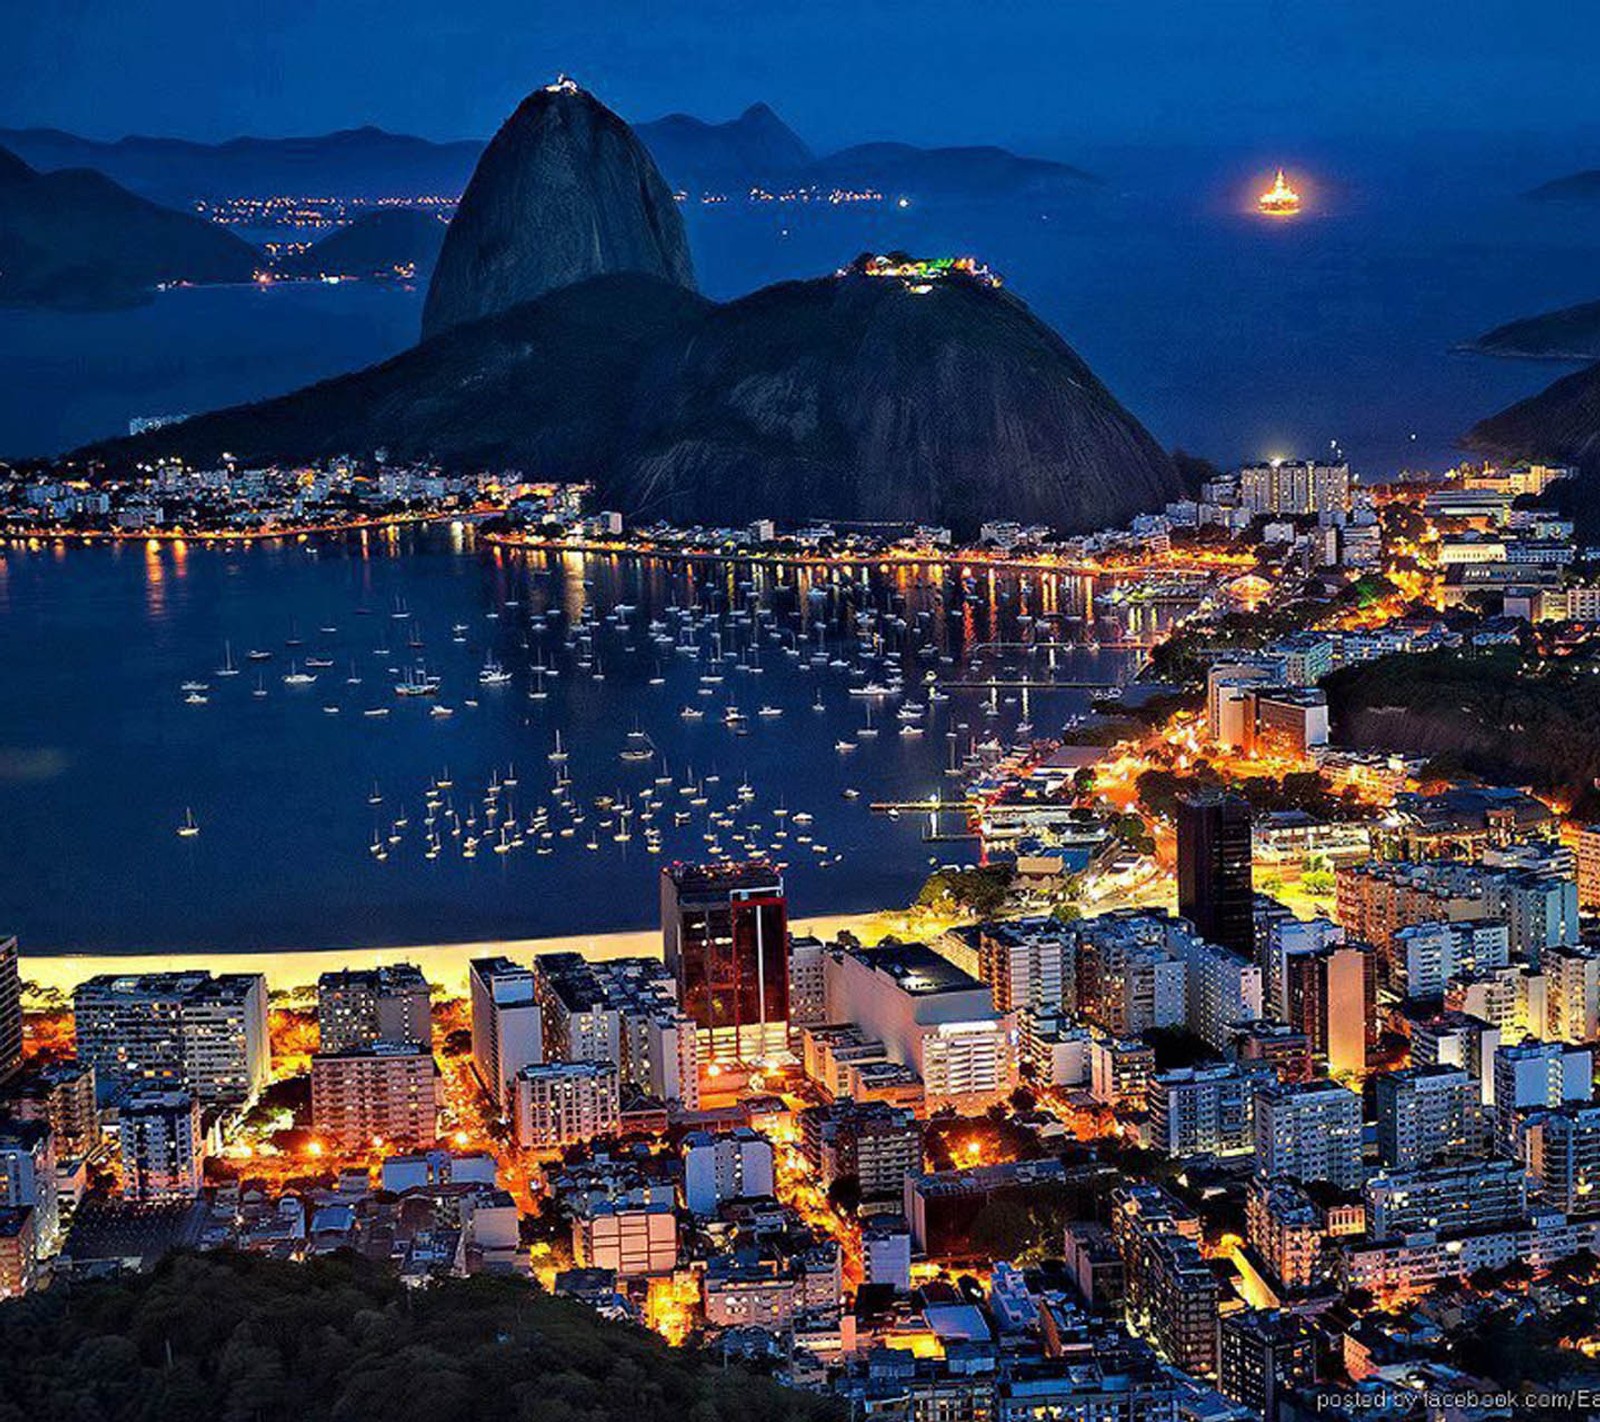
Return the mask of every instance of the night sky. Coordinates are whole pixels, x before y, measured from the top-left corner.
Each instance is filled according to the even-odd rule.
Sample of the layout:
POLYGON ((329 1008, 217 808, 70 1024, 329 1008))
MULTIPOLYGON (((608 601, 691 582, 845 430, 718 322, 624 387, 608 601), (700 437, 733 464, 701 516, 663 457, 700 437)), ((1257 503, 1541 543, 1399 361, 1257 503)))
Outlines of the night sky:
POLYGON ((869 0, 583 0, 146 0, 5 0, 7 41, 0 59, 0 126, 54 125, 102 138, 137 132, 220 140, 241 133, 308 133, 368 123, 438 138, 487 135, 528 89, 566 69, 634 121, 681 109, 717 119, 764 98, 819 147, 871 138, 1024 143, 1041 152, 1070 152, 1080 142, 1273 140, 1422 131, 1562 131, 1600 121, 1592 102, 1592 57, 1600 40, 1600 6, 1561 0, 1126 0, 923 0, 889 5, 869 0))

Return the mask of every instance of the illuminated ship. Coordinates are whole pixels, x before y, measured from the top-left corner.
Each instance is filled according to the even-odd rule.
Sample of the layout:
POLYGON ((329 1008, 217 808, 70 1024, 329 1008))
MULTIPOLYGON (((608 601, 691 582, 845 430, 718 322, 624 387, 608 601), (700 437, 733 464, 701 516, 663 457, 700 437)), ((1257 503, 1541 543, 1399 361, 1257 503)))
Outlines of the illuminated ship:
POLYGON ((1257 202, 1259 211, 1264 215, 1275 216, 1292 216, 1298 214, 1302 208, 1299 194, 1287 184, 1283 170, 1279 168, 1271 189, 1259 195, 1257 202))

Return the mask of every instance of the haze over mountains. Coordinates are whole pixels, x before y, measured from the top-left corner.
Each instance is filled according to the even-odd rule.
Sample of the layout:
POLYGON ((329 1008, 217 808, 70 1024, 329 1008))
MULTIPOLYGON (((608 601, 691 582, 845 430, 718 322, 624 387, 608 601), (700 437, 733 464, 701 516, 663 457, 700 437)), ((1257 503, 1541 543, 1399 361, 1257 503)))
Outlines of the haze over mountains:
MULTIPOLYGON (((367 127, 299 138, 238 138, 219 145, 137 135, 105 143, 50 129, 0 129, 0 141, 37 168, 91 167, 160 202, 183 207, 195 201, 268 194, 337 195, 367 199, 460 194, 486 145, 477 139, 441 143, 367 127)), ((734 119, 716 124, 678 113, 633 127, 673 190, 736 193, 757 185, 769 187, 873 188, 928 197, 1027 191, 1066 194, 1084 189, 1096 181, 1076 167, 987 147, 926 149, 899 143, 868 143, 818 157, 766 104, 754 104, 734 119)))
POLYGON ((167 282, 247 282, 261 262, 260 253, 236 236, 191 214, 166 209, 130 192, 100 173, 72 168, 41 174, 12 153, 0 148, 0 305, 31 305, 93 310, 148 301, 152 288, 167 282))
POLYGON ((983 519, 1010 518, 1076 531, 1116 523, 1181 491, 1173 462, 1062 340, 981 270, 858 262, 846 273, 766 288, 721 306, 695 295, 680 213, 645 150, 623 122, 577 86, 555 85, 531 94, 485 152, 451 227, 430 290, 422 344, 383 364, 264 403, 221 412, 79 453, 114 467, 171 454, 204 464, 226 451, 250 462, 377 450, 458 467, 517 467, 534 476, 593 480, 604 502, 630 515, 723 525, 757 516, 943 522, 969 535, 983 519))

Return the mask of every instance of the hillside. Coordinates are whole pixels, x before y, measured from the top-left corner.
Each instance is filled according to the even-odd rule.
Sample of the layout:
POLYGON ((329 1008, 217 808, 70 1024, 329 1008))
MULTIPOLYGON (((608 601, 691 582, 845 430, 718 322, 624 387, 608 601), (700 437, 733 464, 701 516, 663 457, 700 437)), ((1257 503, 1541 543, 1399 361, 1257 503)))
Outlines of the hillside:
POLYGON ((169 454, 205 465, 225 450, 250 461, 292 460, 387 448, 394 458, 428 458, 453 467, 515 466, 544 477, 592 479, 606 504, 631 516, 726 525, 761 515, 797 522, 820 518, 942 522, 969 536, 984 519, 1013 519, 1077 531, 1113 524, 1179 495, 1182 483, 1170 459, 1070 348, 1015 296, 959 274, 924 283, 855 274, 782 284, 718 307, 666 281, 618 275, 567 287, 495 317, 458 327, 379 366, 261 404, 239 407, 77 453, 114 469, 169 454))
POLYGON ((1068 346, 1011 294, 958 274, 928 283, 855 274, 774 286, 713 310, 699 328, 670 340, 653 354, 638 393, 632 449, 622 465, 620 502, 639 516, 727 524, 765 515, 796 524, 813 518, 934 521, 971 537, 985 519, 1012 519, 1077 532, 1115 524, 1179 495, 1179 478, 1165 453, 1068 346))
POLYGON ((114 470, 156 455, 175 455, 203 466, 227 450, 247 462, 310 460, 385 447, 395 459, 434 459, 462 469, 513 466, 549 478, 595 479, 605 472, 615 434, 629 416, 632 385, 651 346, 698 316, 704 303, 692 293, 649 278, 620 276, 571 287, 509 312, 451 331, 366 370, 334 378, 274 399, 202 415, 145 436, 118 439, 78 452, 77 458, 103 460, 114 470))
POLYGON ((1480 353, 1513 357, 1565 360, 1600 360, 1600 301, 1591 301, 1517 320, 1499 326, 1478 337, 1469 348, 1480 353))
POLYGON ((1540 392, 1514 404, 1473 426, 1460 441, 1465 450, 1500 461, 1539 460, 1572 465, 1579 470, 1579 478, 1562 482, 1555 497, 1562 508, 1577 521, 1580 538, 1592 538, 1600 533, 1600 499, 1595 496, 1595 484, 1600 478, 1600 364, 1595 364, 1559 379, 1540 392))
POLYGON ((259 253, 241 239, 191 214, 166 209, 130 192, 100 173, 78 170, 39 173, 16 156, 0 148, 0 304, 86 310, 140 304, 161 283, 245 282, 263 262, 259 253))
POLYGON ((1462 768, 1499 781, 1559 794, 1570 801, 1595 799, 1594 781, 1600 774, 1600 701, 1593 696, 1591 663, 1545 663, 1536 670, 1524 669, 1522 655, 1515 649, 1499 648, 1475 653, 1442 651, 1423 655, 1399 655, 1340 670, 1324 680, 1335 742, 1449 759, 1462 768))
POLYGON ((581 1305, 543 1295, 531 1285, 504 1276, 442 1280, 423 1290, 408 1291, 391 1274, 346 1255, 296 1265, 238 1254, 171 1257, 151 1275, 61 1286, 0 1307, 0 1417, 138 1422, 148 1419, 237 1419, 241 1422, 476 1422, 485 1416, 537 1422, 826 1422, 837 1414, 823 1401, 776 1385, 736 1366, 720 1367, 632 1327, 607 1323, 581 1305))
POLYGON ((436 265, 447 228, 434 214, 414 208, 386 207, 369 211, 302 252, 286 257, 276 267, 285 274, 305 277, 334 276, 367 278, 427 280, 436 265))

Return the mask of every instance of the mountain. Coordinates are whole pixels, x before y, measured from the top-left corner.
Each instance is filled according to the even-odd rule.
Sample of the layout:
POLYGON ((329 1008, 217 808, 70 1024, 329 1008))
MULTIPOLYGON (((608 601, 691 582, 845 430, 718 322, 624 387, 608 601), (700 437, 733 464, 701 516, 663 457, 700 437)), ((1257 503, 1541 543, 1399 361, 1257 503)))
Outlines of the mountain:
POLYGON ((692 327, 707 303, 678 285, 639 275, 618 275, 555 291, 539 300, 445 333, 377 365, 270 400, 197 416, 159 432, 164 438, 126 437, 79 453, 120 469, 151 455, 175 455, 202 467, 227 450, 249 463, 309 460, 384 447, 394 459, 434 459, 457 468, 513 467, 581 481, 602 476, 618 431, 632 417, 631 392, 650 349, 669 334, 692 327))
POLYGON ((100 173, 72 169, 40 174, 15 155, 0 148, 0 305, 48 306, 69 309, 97 309, 138 304, 160 283, 247 282, 263 261, 259 253, 241 239, 195 216, 166 209, 131 193, 100 173))
POLYGON ((976 279, 954 274, 928 283, 857 271, 845 276, 781 284, 721 307, 655 352, 641 386, 636 429, 613 496, 637 516, 727 525, 766 515, 791 524, 816 518, 939 522, 969 537, 985 519, 1012 519, 1077 532, 1117 523, 1179 495, 1179 478, 1169 458, 1069 347, 1016 297, 976 279))
POLYGON ((386 447, 395 458, 429 458, 454 468, 518 467, 538 476, 593 480, 604 502, 632 516, 727 525, 755 518, 938 521, 969 535, 986 519, 1017 519, 1075 532, 1118 522, 1180 494, 1180 479, 1170 459, 1065 343, 1012 295, 956 272, 924 283, 855 272, 848 275, 782 284, 720 306, 662 280, 627 273, 574 285, 481 321, 460 325, 379 366, 255 406, 238 407, 78 453, 114 469, 169 454, 203 465, 226 449, 248 462, 303 459, 386 447))
MULTIPOLYGON (((459 195, 485 149, 481 140, 437 142, 366 127, 320 135, 284 138, 243 137, 216 144, 137 135, 105 143, 53 129, 0 129, 0 140, 38 169, 93 168, 144 195, 174 206, 238 196, 317 195, 372 199, 459 195)), ((674 190, 734 194, 754 186, 864 189, 915 197, 986 197, 1075 191, 1097 180, 1067 164, 1017 155, 997 147, 922 148, 902 143, 872 142, 818 157, 766 104, 756 103, 735 118, 718 124, 678 113, 637 125, 635 131, 674 190)))
POLYGON ((1463 439, 1465 449, 1504 460, 1539 459, 1600 470, 1600 364, 1592 365, 1556 381, 1549 387, 1476 424, 1463 439))
POLYGON ((369 211, 305 250, 282 258, 276 269, 288 275, 308 277, 331 276, 428 279, 435 266, 446 235, 446 225, 431 213, 416 208, 384 207, 369 211))
POLYGON ((1486 354, 1544 359, 1593 360, 1600 358, 1600 301, 1592 301, 1521 319, 1494 328, 1471 343, 1469 349, 1486 354))
POLYGON ((369 199, 459 194, 482 150, 481 140, 438 143, 369 126, 314 136, 279 138, 240 137, 216 145, 161 137, 132 136, 106 143, 51 129, 0 130, 0 141, 38 169, 85 167, 101 171, 136 192, 184 207, 198 200, 277 194, 338 196, 369 199))
POLYGON ((646 150, 622 119, 570 80, 563 79, 530 94, 494 136, 477 165, 452 219, 426 298, 422 327, 424 338, 510 308, 555 289, 601 275, 638 271, 692 289, 695 282, 686 234, 672 194, 646 150))
POLYGON ((993 146, 924 148, 906 144, 882 142, 852 146, 816 161, 805 170, 804 180, 823 189, 876 190, 890 197, 909 196, 924 198, 996 198, 1005 196, 1052 195, 1094 184, 1097 180, 1082 170, 1050 160, 1023 157, 993 146))
POLYGON ((1600 202, 1600 169, 1583 171, 1544 183, 1525 194, 1532 200, 1544 202, 1577 203, 1589 203, 1600 202))
POLYGON ((756 103, 732 120, 715 124, 684 114, 675 114, 635 126, 635 132, 674 189, 695 194, 708 191, 730 192, 757 184, 784 183, 813 161, 812 150, 764 103, 756 103))

